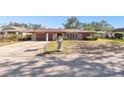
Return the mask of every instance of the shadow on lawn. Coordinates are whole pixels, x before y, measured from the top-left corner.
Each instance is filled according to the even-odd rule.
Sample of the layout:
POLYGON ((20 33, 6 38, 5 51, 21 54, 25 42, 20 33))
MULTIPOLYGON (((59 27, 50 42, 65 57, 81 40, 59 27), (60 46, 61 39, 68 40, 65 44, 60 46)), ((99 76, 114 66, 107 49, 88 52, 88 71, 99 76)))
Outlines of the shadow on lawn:
MULTIPOLYGON (((45 57, 45 58, 49 59, 44 62, 40 62, 39 60, 31 60, 27 62, 16 62, 18 63, 9 62, 9 59, 8 62, 1 63, 0 66, 1 68, 6 67, 11 67, 7 70, 3 72, 5 73, 1 74, 0 75, 0 76, 5 77, 15 77, 22 76, 20 77, 27 76, 34 77, 38 76, 53 77, 101 77, 118 76, 124 76, 124 70, 122 69, 121 71, 117 72, 112 68, 108 68, 107 65, 107 64, 98 63, 87 61, 84 60, 82 56, 78 56, 80 57, 67 61, 69 60, 63 60, 57 57, 53 56, 48 56, 50 57, 45 57), (40 65, 37 65, 38 64, 40 65)), ((103 60, 99 58, 98 58, 94 59, 97 60, 101 60, 101 63, 103 60)), ((44 60, 44 58, 43 57, 39 57, 39 59, 44 60)), ((112 63, 112 66, 114 66, 116 65, 112 63)), ((124 66, 123 64, 121 68, 124 68, 124 66)), ((116 67, 120 68, 119 66, 116 67)))
POLYGON ((111 42, 104 44, 105 43, 101 44, 103 43, 98 44, 90 43, 91 44, 84 42, 86 43, 82 43, 82 45, 80 44, 76 44, 78 45, 73 46, 71 50, 73 50, 70 52, 85 54, 102 54, 104 52, 112 52, 116 54, 117 53, 122 53, 124 49, 124 45, 120 43, 115 42, 111 42))

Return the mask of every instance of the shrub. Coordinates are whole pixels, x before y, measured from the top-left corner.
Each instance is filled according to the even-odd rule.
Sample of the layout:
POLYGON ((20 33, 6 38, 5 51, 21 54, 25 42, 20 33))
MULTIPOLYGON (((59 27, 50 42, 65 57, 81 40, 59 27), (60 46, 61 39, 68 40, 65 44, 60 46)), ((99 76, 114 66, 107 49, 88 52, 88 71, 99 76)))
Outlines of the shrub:
POLYGON ((87 36, 86 39, 87 40, 97 40, 98 38, 98 36, 96 35, 89 35, 91 36, 87 36))
POLYGON ((31 35, 27 35, 26 38, 27 40, 31 40, 31 35))
POLYGON ((123 34, 121 33, 116 33, 114 34, 116 39, 122 39, 123 38, 123 34))
POLYGON ((26 41, 31 40, 31 35, 27 35, 23 36, 21 34, 18 38, 19 41, 26 41))

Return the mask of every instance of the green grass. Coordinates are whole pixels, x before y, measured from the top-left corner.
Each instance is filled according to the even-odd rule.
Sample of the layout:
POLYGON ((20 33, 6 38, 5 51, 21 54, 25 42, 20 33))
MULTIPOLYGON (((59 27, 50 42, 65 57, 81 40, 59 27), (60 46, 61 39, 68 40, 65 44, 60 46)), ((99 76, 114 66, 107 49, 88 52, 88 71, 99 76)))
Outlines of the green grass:
POLYGON ((72 45, 73 41, 64 41, 62 44, 64 50, 62 52, 58 52, 57 49, 57 42, 55 41, 49 41, 48 46, 47 53, 68 53, 69 51, 69 47, 71 43, 72 45))
POLYGON ((124 40, 120 39, 99 39, 96 41, 103 42, 113 42, 124 43, 124 40))
MULTIPOLYGON (((71 47, 79 44, 81 45, 83 42, 88 42, 84 40, 64 40, 62 44, 63 48, 63 51, 62 52, 58 52, 57 49, 57 42, 55 41, 49 41, 48 46, 47 53, 46 51, 47 54, 54 53, 62 53, 66 54, 70 53, 71 49, 71 47)), ((95 41, 87 41, 90 42, 97 42, 95 41)))
POLYGON ((115 39, 117 40, 111 39, 99 39, 95 41, 78 40, 64 40, 62 44, 64 50, 61 52, 57 52, 57 42, 55 41, 49 41, 48 46, 47 52, 46 53, 50 54, 50 53, 54 54, 52 53, 61 53, 68 54, 71 50, 71 46, 81 45, 80 46, 84 43, 83 42, 91 43, 89 42, 92 42, 94 44, 98 42, 102 42, 113 43, 111 42, 120 43, 124 43, 124 40, 115 39))

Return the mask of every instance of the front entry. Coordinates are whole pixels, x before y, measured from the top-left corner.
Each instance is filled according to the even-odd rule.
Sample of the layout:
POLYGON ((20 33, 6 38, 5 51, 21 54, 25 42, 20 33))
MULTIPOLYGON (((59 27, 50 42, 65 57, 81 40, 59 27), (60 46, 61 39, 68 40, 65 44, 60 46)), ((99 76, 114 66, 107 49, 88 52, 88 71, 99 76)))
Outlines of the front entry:
MULTIPOLYGON (((46 33, 37 33, 36 36, 36 40, 39 41, 46 41, 46 33)), ((49 33, 48 36, 48 40, 51 41, 53 40, 53 33, 49 33)))
POLYGON ((62 33, 57 33, 57 39, 60 35, 62 38, 62 33))

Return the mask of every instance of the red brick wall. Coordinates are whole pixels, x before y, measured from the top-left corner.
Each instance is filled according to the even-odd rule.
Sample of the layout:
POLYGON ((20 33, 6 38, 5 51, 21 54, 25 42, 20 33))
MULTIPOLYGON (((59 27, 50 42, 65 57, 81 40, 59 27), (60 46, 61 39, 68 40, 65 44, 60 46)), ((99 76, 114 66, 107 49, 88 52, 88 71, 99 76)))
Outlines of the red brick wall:
MULTIPOLYGON (((46 33, 36 33, 36 40, 39 41, 45 41, 46 39, 46 33)), ((49 41, 52 41, 53 39, 53 33, 49 33, 49 41)))
POLYGON ((53 39, 53 34, 55 33, 49 33, 49 41, 52 41, 53 39))
MULTIPOLYGON (((46 39, 46 33, 36 33, 36 40, 39 41, 45 41, 46 39)), ((85 39, 86 39, 87 36, 90 36, 91 33, 78 33, 80 34, 80 38, 78 39, 82 39, 80 40, 85 39)), ((54 39, 54 34, 56 33, 49 33, 49 41, 55 40, 54 39)))

